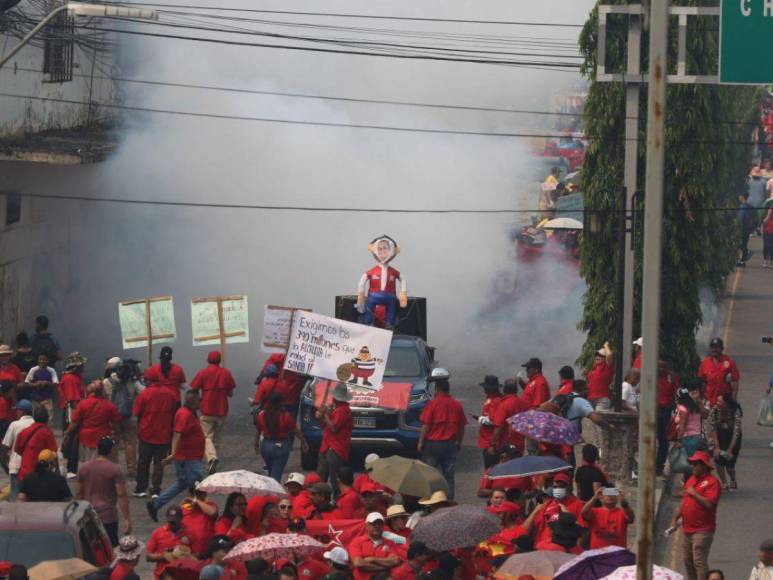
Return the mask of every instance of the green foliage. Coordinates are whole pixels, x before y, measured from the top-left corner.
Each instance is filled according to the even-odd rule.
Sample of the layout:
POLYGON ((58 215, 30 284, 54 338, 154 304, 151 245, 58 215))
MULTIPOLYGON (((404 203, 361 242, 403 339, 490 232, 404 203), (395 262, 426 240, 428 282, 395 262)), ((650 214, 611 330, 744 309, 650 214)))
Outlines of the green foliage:
MULTIPOLYGON (((719 297, 736 260, 737 238, 735 212, 737 194, 743 190, 752 154, 750 139, 761 98, 758 89, 733 86, 670 85, 667 96, 665 188, 663 234, 661 317, 661 353, 679 373, 694 370, 698 361, 694 334, 702 321, 699 292, 706 288, 719 297), (705 211, 725 207, 729 211, 705 211)), ((594 9, 581 34, 579 43, 585 58, 583 73, 591 80, 584 121, 590 144, 583 172, 586 208, 617 209, 623 194, 625 90, 621 84, 595 82, 597 13, 594 9)), ((588 283, 580 329, 588 333, 580 363, 589 363, 593 352, 607 340, 616 345, 616 320, 621 311, 616 303, 617 223, 613 217, 605 218, 600 234, 583 236, 581 273, 588 283)), ((718 41, 715 18, 691 19, 688 37, 688 74, 712 74, 717 70, 718 41)), ((610 15, 607 28, 607 71, 622 71, 626 65, 627 19, 610 15)), ((641 232, 637 232, 635 259, 634 331, 638 333, 641 310, 641 232)), ((639 189, 643 189, 646 134, 646 88, 642 88, 639 133, 639 189)), ((677 35, 672 33, 670 51, 675 57, 677 35)), ((681 5, 707 5, 696 0, 686 0, 681 5)), ((625 0, 605 0, 604 4, 627 4, 625 0)), ((647 42, 644 38, 641 51, 646 54, 647 42)), ((646 70, 646 56, 642 57, 642 70, 646 70)))

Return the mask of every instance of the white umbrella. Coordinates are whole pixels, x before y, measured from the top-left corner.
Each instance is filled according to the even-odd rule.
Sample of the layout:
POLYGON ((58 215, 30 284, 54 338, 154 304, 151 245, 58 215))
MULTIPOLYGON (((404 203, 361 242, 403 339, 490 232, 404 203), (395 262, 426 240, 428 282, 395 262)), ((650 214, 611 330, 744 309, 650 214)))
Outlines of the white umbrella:
MULTIPOLYGON (((620 567, 612 573, 604 577, 602 580, 636 580, 637 576, 637 569, 636 565, 620 567)), ((669 569, 654 565, 652 578, 655 580, 684 580, 684 577, 679 573, 669 569)))
POLYGON ((560 217, 547 221, 540 225, 540 229, 550 229, 554 230, 558 229, 571 230, 583 230, 583 223, 576 219, 565 217, 560 217))
POLYGON ((236 471, 221 472, 208 476, 198 485, 197 489, 212 494, 227 494, 238 492, 248 496, 267 496, 271 495, 284 497, 288 493, 275 479, 245 470, 234 470, 236 471))

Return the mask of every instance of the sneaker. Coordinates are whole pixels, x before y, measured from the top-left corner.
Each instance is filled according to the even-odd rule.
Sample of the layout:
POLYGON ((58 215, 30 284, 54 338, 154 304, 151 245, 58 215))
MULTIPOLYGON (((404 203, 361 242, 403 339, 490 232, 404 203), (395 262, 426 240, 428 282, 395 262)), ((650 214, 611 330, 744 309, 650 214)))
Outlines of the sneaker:
POLYGON ((66 479, 71 480, 77 478, 77 474, 72 472, 68 472, 66 475, 66 479))
POLYGON ((155 507, 153 501, 149 501, 146 505, 147 511, 150 517, 154 522, 158 522, 158 508, 155 507))
POLYGON ((148 496, 148 493, 145 491, 135 491, 131 494, 135 497, 139 498, 143 498, 148 496))
POLYGON ((152 494, 151 497, 152 500, 154 500, 158 498, 159 496, 159 494, 152 494))

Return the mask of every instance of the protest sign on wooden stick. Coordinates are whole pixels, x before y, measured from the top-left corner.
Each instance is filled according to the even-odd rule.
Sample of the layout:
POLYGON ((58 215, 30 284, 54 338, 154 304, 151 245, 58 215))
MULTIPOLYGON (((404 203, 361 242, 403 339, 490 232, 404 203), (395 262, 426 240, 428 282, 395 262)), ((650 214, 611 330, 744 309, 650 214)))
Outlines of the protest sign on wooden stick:
POLYGON ((173 301, 172 296, 160 296, 119 302, 119 319, 122 335, 123 349, 147 347, 148 368, 153 364, 152 353, 153 344, 173 343, 176 338, 173 301))
POLYGON ((247 296, 241 295, 233 295, 229 296, 220 296, 192 299, 191 304, 193 346, 201 346, 219 344, 222 358, 222 365, 226 366, 226 343, 244 343, 249 341, 248 305, 247 296))

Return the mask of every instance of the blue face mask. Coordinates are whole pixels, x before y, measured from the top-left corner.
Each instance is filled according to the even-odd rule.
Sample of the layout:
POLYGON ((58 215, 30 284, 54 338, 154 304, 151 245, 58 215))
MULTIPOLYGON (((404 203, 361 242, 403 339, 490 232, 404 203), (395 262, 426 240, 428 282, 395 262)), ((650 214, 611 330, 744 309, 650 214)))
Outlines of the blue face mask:
POLYGON ((553 488, 553 497, 558 500, 561 500, 565 498, 567 494, 567 492, 566 488, 553 488))

